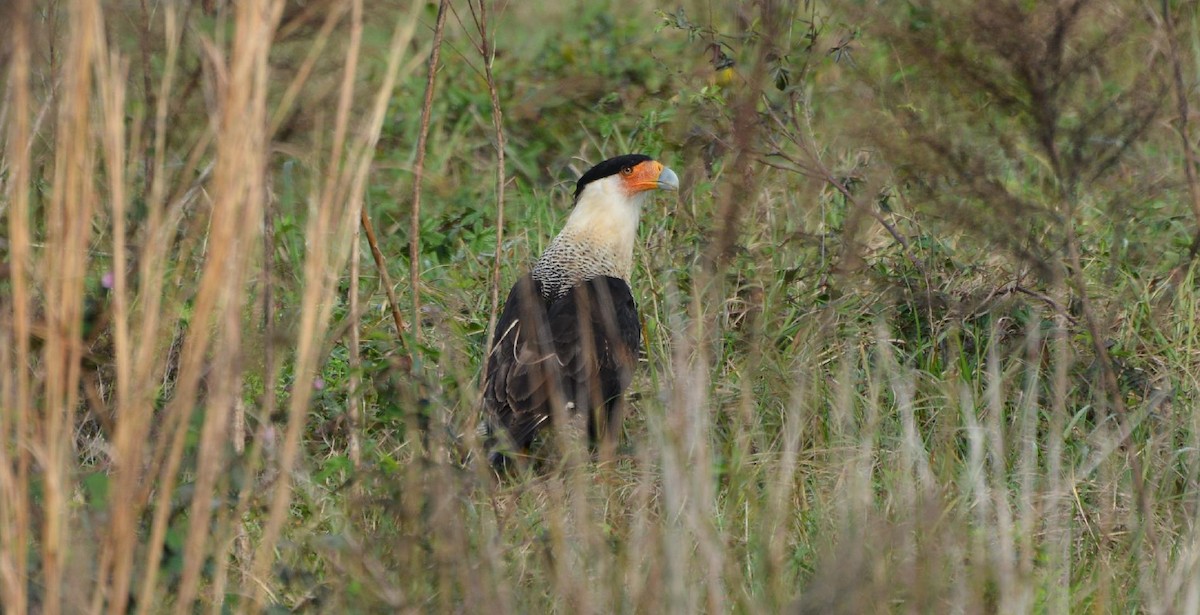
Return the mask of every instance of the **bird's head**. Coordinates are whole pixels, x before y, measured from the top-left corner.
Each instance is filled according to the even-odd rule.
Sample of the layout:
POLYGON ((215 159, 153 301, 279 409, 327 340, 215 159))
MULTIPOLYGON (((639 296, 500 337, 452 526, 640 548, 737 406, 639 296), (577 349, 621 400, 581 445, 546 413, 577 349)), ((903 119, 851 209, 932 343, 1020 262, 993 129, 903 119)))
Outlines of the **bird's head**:
POLYGON ((594 166, 581 176, 576 185, 574 209, 564 230, 567 235, 585 239, 596 245, 609 244, 619 246, 622 251, 630 251, 635 240, 642 205, 655 190, 678 190, 679 180, 673 171, 648 156, 640 154, 628 154, 608 159, 594 166))
POLYGON ((679 190, 679 181, 677 175, 669 168, 643 154, 628 154, 608 159, 594 166, 581 176, 576 185, 575 196, 576 203, 589 192, 606 193, 615 196, 623 196, 631 199, 654 190, 679 190))
POLYGON ((640 154, 627 154, 606 160, 594 166, 579 178, 575 192, 575 206, 563 229, 543 254, 535 270, 535 277, 544 280, 557 275, 577 282, 600 274, 628 279, 632 268, 632 256, 642 204, 656 190, 679 190, 679 179, 673 171, 648 156, 640 154))

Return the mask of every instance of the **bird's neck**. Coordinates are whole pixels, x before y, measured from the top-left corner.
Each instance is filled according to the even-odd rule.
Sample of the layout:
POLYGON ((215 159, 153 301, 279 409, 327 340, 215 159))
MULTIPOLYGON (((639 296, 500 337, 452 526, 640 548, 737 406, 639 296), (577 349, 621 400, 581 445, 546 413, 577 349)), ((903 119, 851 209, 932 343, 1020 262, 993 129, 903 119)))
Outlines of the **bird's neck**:
POLYGON ((550 294, 558 295, 579 283, 596 277, 607 276, 629 280, 632 268, 634 247, 643 198, 636 196, 631 198, 598 190, 596 194, 583 195, 568 219, 563 229, 552 241, 534 267, 533 276, 540 281, 550 294))

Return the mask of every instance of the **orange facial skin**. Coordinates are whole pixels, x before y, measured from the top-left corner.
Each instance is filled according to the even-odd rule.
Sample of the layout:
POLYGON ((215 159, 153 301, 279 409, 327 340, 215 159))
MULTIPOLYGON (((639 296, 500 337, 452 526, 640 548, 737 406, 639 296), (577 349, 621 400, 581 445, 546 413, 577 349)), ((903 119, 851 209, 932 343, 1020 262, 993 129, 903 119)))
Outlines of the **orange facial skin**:
POLYGON ((664 166, 657 161, 651 160, 639 163, 632 167, 627 167, 621 170, 620 175, 624 184, 627 194, 631 196, 638 193, 658 188, 658 180, 664 166))

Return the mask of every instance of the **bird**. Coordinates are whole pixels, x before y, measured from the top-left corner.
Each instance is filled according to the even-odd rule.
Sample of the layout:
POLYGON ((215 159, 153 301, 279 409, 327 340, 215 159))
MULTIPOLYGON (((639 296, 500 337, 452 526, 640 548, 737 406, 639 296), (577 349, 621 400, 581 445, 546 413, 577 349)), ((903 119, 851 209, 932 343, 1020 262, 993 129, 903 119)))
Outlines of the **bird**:
POLYGON ((678 191, 680 181, 674 171, 645 154, 625 154, 602 161, 579 177, 574 192, 574 206, 565 223, 528 272, 515 281, 498 318, 484 372, 483 398, 485 440, 493 468, 504 470, 513 455, 525 456, 540 431, 553 423, 557 408, 568 419, 586 420, 590 445, 616 441, 623 413, 624 393, 631 381, 641 347, 641 321, 629 281, 633 266, 633 254, 642 207, 655 191, 678 191))

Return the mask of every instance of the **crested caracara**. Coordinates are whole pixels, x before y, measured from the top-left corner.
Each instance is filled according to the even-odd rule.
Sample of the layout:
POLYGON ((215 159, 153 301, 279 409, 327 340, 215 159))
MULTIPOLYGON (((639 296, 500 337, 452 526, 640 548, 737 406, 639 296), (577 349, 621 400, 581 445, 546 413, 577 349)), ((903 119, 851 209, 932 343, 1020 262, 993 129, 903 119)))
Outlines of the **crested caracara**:
POLYGON ((590 443, 617 437, 625 388, 629 385, 640 347, 642 327, 629 283, 641 207, 653 190, 678 190, 678 178, 672 170, 644 155, 628 154, 600 162, 578 179, 574 196, 574 208, 561 232, 554 238, 529 273, 520 278, 509 293, 496 327, 491 354, 487 356, 482 397, 493 466, 504 465, 504 451, 524 453, 540 429, 560 410, 563 416, 586 418, 590 443))

